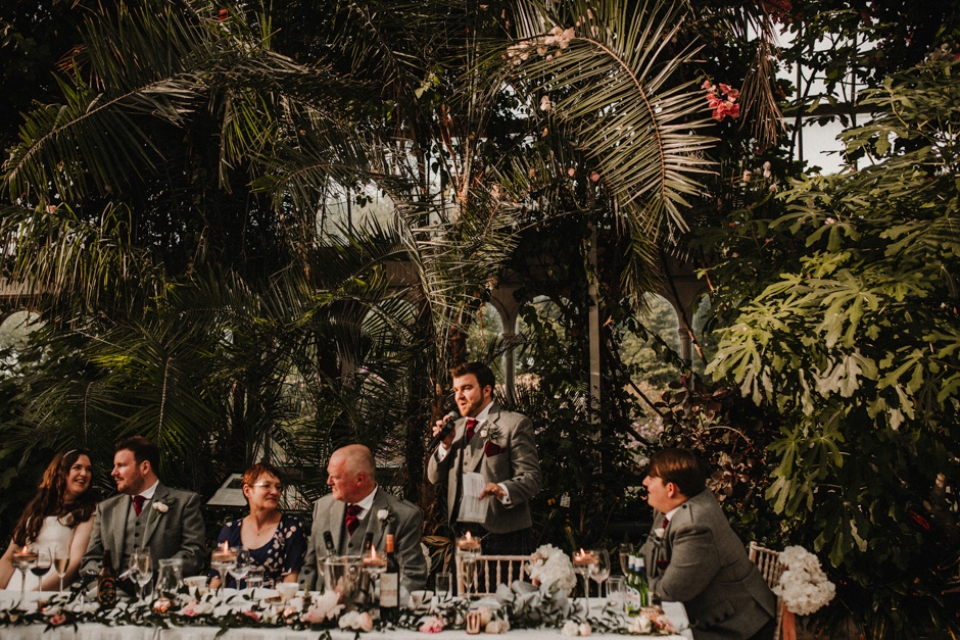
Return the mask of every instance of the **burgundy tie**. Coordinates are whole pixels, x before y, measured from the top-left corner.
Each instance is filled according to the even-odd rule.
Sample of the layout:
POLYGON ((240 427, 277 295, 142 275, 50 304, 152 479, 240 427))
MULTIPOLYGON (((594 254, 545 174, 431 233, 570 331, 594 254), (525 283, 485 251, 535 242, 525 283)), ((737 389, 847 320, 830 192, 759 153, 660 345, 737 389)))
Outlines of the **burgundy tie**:
POLYGON ((476 426, 478 422, 475 418, 469 418, 466 423, 466 441, 469 443, 472 439, 474 435, 476 426))
POLYGON ((364 510, 358 505, 352 504, 347 506, 345 522, 349 536, 353 534, 359 525, 360 521, 358 515, 364 510))
POLYGON ((662 524, 662 528, 665 530, 667 527, 669 523, 669 519, 665 516, 663 519, 662 524))
POLYGON ((144 502, 147 501, 145 497, 141 495, 137 495, 133 497, 134 507, 137 517, 141 514, 144 502))

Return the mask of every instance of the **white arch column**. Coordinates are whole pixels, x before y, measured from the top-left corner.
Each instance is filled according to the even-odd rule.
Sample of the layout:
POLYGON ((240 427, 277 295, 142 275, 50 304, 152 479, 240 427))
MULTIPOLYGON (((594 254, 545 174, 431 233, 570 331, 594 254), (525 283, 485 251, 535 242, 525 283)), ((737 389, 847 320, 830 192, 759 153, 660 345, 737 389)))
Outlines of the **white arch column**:
POLYGON ((511 403, 516 403, 516 388, 515 384, 516 368, 514 351, 517 340, 517 322, 522 304, 517 300, 516 293, 519 289, 519 286, 498 284, 491 290, 490 303, 498 311, 503 329, 502 336, 506 347, 503 355, 504 385, 507 398, 511 403))

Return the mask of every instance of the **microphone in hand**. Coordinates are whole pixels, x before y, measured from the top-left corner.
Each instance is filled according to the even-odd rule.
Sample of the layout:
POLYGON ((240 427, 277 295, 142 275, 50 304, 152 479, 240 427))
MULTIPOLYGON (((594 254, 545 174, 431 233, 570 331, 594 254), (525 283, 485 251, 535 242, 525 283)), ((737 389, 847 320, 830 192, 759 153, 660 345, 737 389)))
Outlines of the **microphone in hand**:
POLYGON ((451 411, 443 418, 443 422, 441 426, 441 430, 433 437, 426 449, 427 452, 431 452, 450 434, 454 427, 455 422, 460 416, 459 411, 451 411))

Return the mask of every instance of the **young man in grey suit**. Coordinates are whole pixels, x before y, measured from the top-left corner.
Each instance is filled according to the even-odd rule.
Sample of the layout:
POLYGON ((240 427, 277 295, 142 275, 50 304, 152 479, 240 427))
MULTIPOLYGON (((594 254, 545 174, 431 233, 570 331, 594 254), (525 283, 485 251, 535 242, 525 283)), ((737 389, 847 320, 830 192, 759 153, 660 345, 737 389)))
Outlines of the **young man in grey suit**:
POLYGON ((754 564, 748 558, 744 545, 731 528, 719 504, 711 492, 705 489, 706 476, 695 455, 688 450, 666 449, 652 455, 644 484, 648 490, 647 502, 654 508, 654 528, 641 549, 647 569, 650 587, 662 600, 683 602, 696 640, 769 640, 774 633, 776 599, 754 564))
MULTIPOLYGON (((456 367, 451 371, 455 399, 462 417, 429 459, 427 468, 428 480, 434 484, 446 484, 447 510, 450 525, 459 536, 469 530, 474 537, 483 537, 482 548, 483 554, 528 554, 533 551, 530 533, 532 522, 529 502, 541 489, 541 472, 532 422, 523 415, 503 410, 493 401, 494 375, 488 366, 478 362, 467 362, 456 367), (483 515, 475 521, 466 518, 461 506, 463 473, 481 473, 485 483, 479 494, 483 507, 483 515)), ((441 420, 433 429, 434 436, 442 432, 441 420)))
MULTIPOLYGON (((169 488, 160 482, 156 472, 159 466, 159 449, 146 438, 135 436, 120 441, 115 448, 114 465, 111 475, 115 480, 119 494, 98 504, 93 532, 81 566, 81 576, 95 575, 100 569, 104 550, 110 550, 114 570, 121 576, 127 569, 129 558, 135 549, 149 548, 155 571, 160 559, 179 558, 183 560, 183 576, 197 574, 205 558, 205 531, 200 509, 201 500, 199 494, 169 488)), ((132 585, 121 582, 128 590, 132 585)))
POLYGON ((407 501, 398 499, 377 486, 375 459, 367 446, 356 444, 335 450, 328 463, 328 484, 333 491, 316 502, 313 512, 313 523, 299 582, 307 588, 314 588, 323 579, 322 565, 327 556, 323 535, 327 530, 331 533, 338 555, 362 555, 364 538, 368 532, 373 534, 372 542, 378 553, 385 554, 386 533, 394 534, 395 550, 402 569, 402 585, 410 591, 426 588, 427 567, 421 544, 422 515, 418 507, 407 501))

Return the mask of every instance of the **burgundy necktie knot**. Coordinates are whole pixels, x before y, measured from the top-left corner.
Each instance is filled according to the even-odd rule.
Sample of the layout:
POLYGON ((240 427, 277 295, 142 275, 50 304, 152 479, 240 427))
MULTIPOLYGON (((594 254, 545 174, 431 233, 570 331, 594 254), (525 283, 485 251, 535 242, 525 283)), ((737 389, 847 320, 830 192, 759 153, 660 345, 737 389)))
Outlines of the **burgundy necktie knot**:
POLYGON ((466 441, 469 442, 471 441, 474 435, 476 426, 478 422, 478 420, 474 418, 468 418, 466 424, 466 441))
POLYGON ((356 504, 347 505, 345 521, 346 527, 349 535, 353 534, 359 525, 359 515, 363 510, 363 508, 356 504))
POLYGON ((141 514, 143 506, 146 500, 145 496, 139 495, 133 497, 134 508, 138 517, 141 514))
POLYGON ((667 527, 669 523, 669 519, 665 516, 663 519, 662 524, 662 528, 665 530, 667 527))

